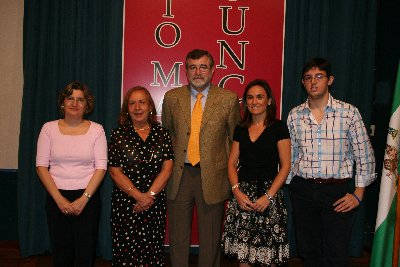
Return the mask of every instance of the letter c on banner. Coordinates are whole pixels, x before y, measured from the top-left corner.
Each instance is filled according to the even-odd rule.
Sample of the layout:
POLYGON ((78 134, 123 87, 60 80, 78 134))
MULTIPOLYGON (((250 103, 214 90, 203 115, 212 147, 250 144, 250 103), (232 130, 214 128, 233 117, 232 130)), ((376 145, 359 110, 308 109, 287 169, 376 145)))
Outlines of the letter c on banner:
POLYGON ((239 80, 241 85, 242 83, 243 85, 244 80, 244 76, 239 74, 231 74, 227 75, 221 78, 220 82, 218 84, 219 87, 224 88, 225 84, 228 79, 232 79, 234 78, 239 80))
POLYGON ((179 42, 181 38, 181 29, 175 23, 169 22, 165 22, 158 25, 155 32, 155 39, 158 44, 162 47, 166 48, 170 48, 176 46, 179 42), (169 44, 164 42, 161 37, 161 33, 162 29, 166 26, 169 26, 173 28, 175 32, 175 38, 173 42, 169 44))

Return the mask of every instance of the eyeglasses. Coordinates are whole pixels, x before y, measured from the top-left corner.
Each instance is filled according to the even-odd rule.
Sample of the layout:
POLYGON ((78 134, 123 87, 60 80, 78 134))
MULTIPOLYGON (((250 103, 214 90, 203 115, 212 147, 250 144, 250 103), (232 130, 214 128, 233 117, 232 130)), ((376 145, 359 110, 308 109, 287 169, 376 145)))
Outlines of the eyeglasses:
POLYGON ((311 82, 313 78, 318 82, 322 80, 323 78, 327 77, 327 75, 319 74, 314 75, 316 76, 308 75, 305 76, 301 79, 305 82, 311 82))
POLYGON ((65 103, 68 105, 72 105, 70 104, 75 103, 75 101, 80 105, 84 105, 86 103, 86 99, 83 97, 79 97, 75 98, 75 97, 70 96, 65 98, 65 103))
POLYGON ((196 71, 198 68, 201 73, 206 73, 209 69, 209 67, 207 65, 203 64, 199 66, 194 65, 190 65, 188 68, 189 72, 193 72, 192 73, 196 72, 196 71))

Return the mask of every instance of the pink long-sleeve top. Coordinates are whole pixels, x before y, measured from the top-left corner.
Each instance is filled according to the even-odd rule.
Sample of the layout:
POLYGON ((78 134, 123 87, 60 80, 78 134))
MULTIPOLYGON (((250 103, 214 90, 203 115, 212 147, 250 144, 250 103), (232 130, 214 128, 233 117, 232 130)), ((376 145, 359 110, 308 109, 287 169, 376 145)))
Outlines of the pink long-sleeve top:
POLYGON ((70 190, 85 189, 96 169, 100 169, 107 170, 107 143, 103 127, 99 124, 91 121, 89 129, 87 133, 82 135, 65 135, 60 132, 58 124, 58 120, 45 123, 42 128, 38 139, 37 148, 36 166, 40 166, 49 167, 49 172, 53 179, 58 189, 70 190))

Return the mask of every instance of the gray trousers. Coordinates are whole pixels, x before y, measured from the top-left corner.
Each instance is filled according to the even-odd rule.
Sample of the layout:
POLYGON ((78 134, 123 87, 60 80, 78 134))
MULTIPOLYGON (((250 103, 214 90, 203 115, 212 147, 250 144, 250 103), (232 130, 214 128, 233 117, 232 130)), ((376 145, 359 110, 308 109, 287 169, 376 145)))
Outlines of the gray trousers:
POLYGON ((221 231, 224 212, 224 202, 211 205, 205 203, 203 196, 201 181, 201 169, 195 167, 185 166, 183 172, 180 187, 177 196, 174 200, 168 200, 167 204, 168 216, 168 225, 170 244, 170 251, 171 265, 174 267, 189 267, 189 262, 190 242, 193 208, 196 204, 198 218, 199 248, 198 267, 220 267, 220 253, 221 231))

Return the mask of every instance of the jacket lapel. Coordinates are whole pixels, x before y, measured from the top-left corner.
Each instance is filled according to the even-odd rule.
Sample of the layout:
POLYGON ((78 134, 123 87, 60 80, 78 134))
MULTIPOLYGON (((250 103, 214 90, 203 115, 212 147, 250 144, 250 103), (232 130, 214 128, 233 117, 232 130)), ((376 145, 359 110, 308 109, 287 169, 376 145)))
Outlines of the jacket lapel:
POLYGON ((207 98, 207 99, 203 113, 201 126, 201 130, 203 129, 208 122, 212 117, 213 112, 214 114, 214 110, 217 106, 216 99, 217 101, 218 90, 220 90, 216 87, 211 85, 207 98))
POLYGON ((178 99, 180 108, 181 108, 184 119, 189 129, 190 129, 191 125, 191 99, 190 90, 188 86, 184 86, 181 91, 180 94, 181 94, 178 99))

